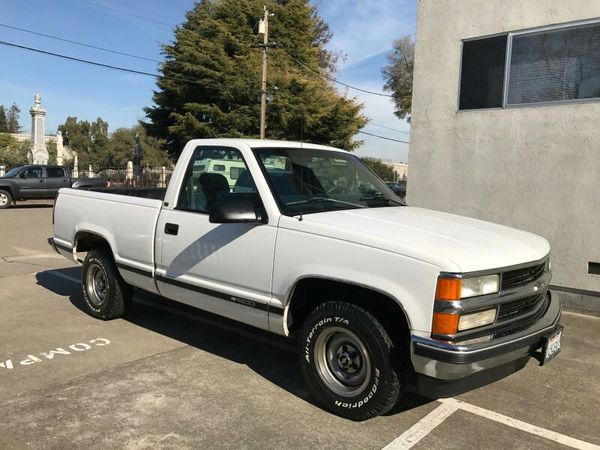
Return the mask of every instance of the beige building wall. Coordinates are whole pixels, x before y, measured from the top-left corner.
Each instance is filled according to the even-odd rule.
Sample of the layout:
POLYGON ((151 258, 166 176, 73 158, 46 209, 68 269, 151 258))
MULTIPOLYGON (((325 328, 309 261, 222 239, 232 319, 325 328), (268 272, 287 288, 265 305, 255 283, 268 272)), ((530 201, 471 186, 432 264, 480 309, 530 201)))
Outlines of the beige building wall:
POLYGON ((393 170, 395 171, 398 176, 399 181, 400 180, 407 179, 408 175, 408 164, 406 163, 392 163, 393 170))
POLYGON ((534 27, 600 17, 600 0, 419 0, 409 163, 411 169, 408 190, 408 204, 475 217, 527 230, 545 236, 552 245, 553 285, 600 292, 600 275, 588 275, 588 261, 600 262, 600 101, 575 103, 458 111, 462 40, 534 27))

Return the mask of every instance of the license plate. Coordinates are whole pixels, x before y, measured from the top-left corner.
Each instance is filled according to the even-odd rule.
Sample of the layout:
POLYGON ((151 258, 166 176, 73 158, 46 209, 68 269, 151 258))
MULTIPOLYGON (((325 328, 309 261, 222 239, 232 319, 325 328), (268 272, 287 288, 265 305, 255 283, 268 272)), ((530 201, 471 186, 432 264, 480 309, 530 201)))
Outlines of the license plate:
POLYGON ((563 331, 562 327, 552 335, 545 340, 543 348, 543 354, 544 358, 542 364, 545 364, 551 360, 559 354, 561 350, 562 331, 563 331))

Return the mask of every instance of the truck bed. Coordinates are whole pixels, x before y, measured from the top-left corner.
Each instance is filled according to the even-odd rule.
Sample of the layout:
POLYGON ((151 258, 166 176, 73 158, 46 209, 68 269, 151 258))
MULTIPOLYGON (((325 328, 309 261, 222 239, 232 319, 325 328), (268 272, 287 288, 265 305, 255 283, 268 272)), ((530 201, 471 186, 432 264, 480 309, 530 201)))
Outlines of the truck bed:
MULTIPOLYGON (((55 216, 54 230, 55 242, 67 248, 71 247, 75 244, 77 234, 89 232, 105 238, 111 246, 117 264, 123 263, 149 273, 154 271, 154 235, 157 219, 163 203, 164 190, 146 189, 100 189, 96 190, 60 189, 54 209, 61 212, 55 216), (160 197, 159 199, 150 196, 160 197)), ((151 283, 148 287, 151 291, 152 279, 146 278, 151 283)))

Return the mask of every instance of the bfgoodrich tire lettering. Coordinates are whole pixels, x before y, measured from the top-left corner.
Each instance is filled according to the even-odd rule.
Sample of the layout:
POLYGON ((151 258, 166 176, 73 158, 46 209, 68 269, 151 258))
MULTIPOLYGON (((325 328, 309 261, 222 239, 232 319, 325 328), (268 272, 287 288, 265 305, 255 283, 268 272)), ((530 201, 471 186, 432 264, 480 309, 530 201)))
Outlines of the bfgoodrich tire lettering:
POLYGON ((107 251, 101 250, 92 250, 88 252, 83 264, 82 279, 82 293, 87 312, 94 317, 106 320, 117 318, 123 316, 127 304, 130 300, 132 295, 132 288, 122 279, 112 258, 107 251))
POLYGON ((392 342, 383 327, 370 313, 355 305, 342 302, 329 302, 321 305, 314 310, 305 321, 299 341, 301 365, 304 377, 316 399, 324 408, 338 415, 353 420, 365 420, 387 412, 395 405, 400 395, 402 388, 399 378, 391 363, 392 342))

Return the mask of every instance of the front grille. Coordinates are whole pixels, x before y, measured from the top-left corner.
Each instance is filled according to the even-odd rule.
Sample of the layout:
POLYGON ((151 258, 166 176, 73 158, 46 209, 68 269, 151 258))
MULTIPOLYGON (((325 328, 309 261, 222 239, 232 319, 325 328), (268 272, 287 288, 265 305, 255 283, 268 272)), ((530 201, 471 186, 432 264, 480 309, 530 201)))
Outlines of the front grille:
POLYGON ((521 316, 535 310, 542 301, 543 303, 546 293, 531 296, 505 303, 500 305, 497 318, 497 322, 505 321, 517 316, 521 316))
POLYGON ((541 276, 545 268, 545 262, 534 266, 508 271, 502 273, 502 289, 504 290, 520 286, 535 280, 541 276))

